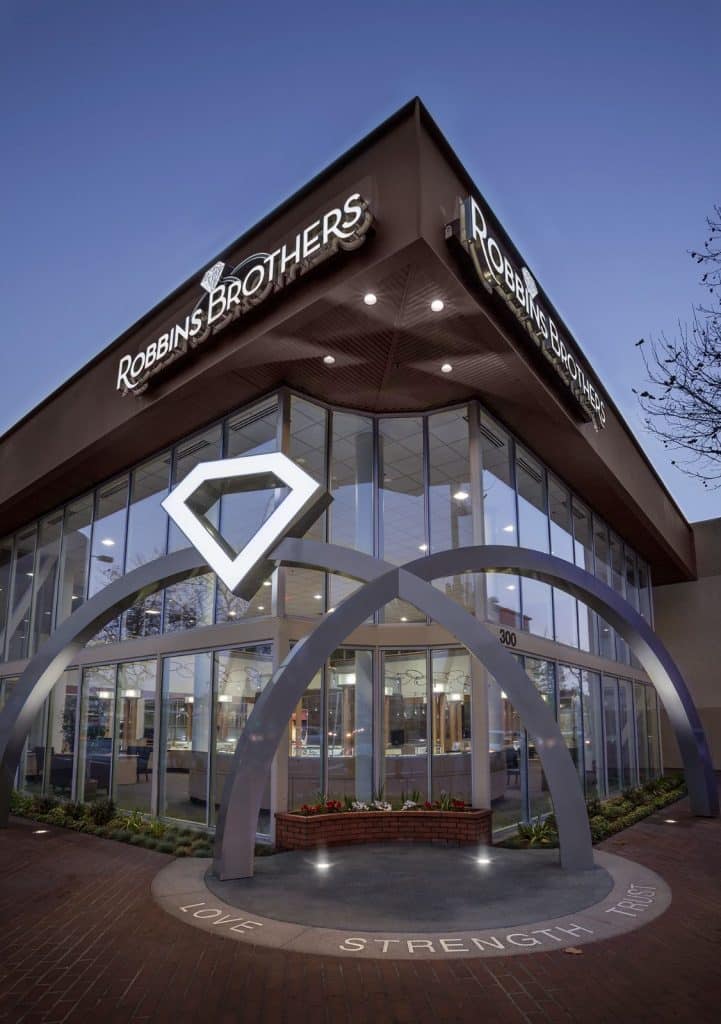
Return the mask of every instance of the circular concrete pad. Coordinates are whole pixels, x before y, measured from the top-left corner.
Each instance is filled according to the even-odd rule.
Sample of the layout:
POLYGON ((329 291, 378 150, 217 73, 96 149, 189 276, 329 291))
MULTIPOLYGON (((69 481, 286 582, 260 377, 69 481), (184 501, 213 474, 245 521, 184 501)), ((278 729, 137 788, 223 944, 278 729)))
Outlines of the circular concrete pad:
POLYGON ((517 925, 568 914, 600 902, 613 888, 612 876, 600 865, 589 871, 572 873, 561 870, 557 850, 516 851, 498 848, 475 849, 417 845, 368 845, 337 848, 327 851, 297 851, 257 859, 254 878, 221 882, 208 871, 205 884, 222 901, 257 915, 311 927, 343 929, 351 922, 356 930, 384 932, 400 927, 413 931, 458 930, 517 925))
MULTIPOLYGON (((212 883, 217 892, 211 891, 206 880, 210 860, 190 858, 176 859, 158 874, 151 885, 154 898, 165 911, 192 926, 221 937, 252 944, 316 955, 388 959, 460 958, 514 955, 575 947, 635 930, 664 912, 672 901, 669 888, 659 876, 641 865, 608 853, 594 850, 597 869, 588 873, 589 879, 578 882, 575 875, 560 870, 546 851, 506 851, 490 848, 475 855, 490 857, 490 865, 468 864, 468 852, 455 849, 450 875, 440 879, 429 867, 423 891, 409 878, 419 909, 406 895, 398 896, 402 867, 385 875, 372 851, 364 848, 371 858, 362 872, 362 889, 370 906, 364 906, 360 891, 340 885, 333 871, 341 862, 339 849, 326 854, 329 868, 315 868, 316 852, 305 854, 313 870, 329 877, 329 883, 313 884, 308 892, 303 887, 310 877, 301 873, 290 877, 282 870, 287 854, 256 861, 260 885, 253 891, 256 878, 230 883, 212 883), (476 869, 495 871, 504 890, 488 883, 474 890, 473 906, 465 908, 460 898, 450 903, 448 895, 473 884, 464 877, 476 869), (324 919, 321 926, 288 920, 288 916, 315 914, 321 899, 327 910, 333 905, 333 920, 324 919), (234 887, 233 899, 246 892, 247 900, 240 906, 232 904, 220 886, 234 887), (359 927, 360 914, 374 913, 374 929, 359 927), (512 877, 524 879, 524 889, 513 892, 512 877), (588 899, 597 885, 605 893, 589 904, 588 899), (534 921, 524 910, 525 904, 536 906, 534 921), (263 867, 276 860, 278 871, 263 867), (477 902, 480 891, 485 892, 485 902, 477 902), (269 915, 269 907, 286 918, 269 915), (446 906, 444 918, 435 907, 446 906), (579 909, 568 911, 569 901, 579 909), (606 893, 607 877, 613 887, 606 893)), ((412 852, 427 853, 429 866, 442 864, 433 858, 436 848, 423 847, 412 852)), ((345 849, 348 870, 355 861, 356 848, 345 849)), ((405 847, 397 851, 407 856, 411 851, 405 847)))

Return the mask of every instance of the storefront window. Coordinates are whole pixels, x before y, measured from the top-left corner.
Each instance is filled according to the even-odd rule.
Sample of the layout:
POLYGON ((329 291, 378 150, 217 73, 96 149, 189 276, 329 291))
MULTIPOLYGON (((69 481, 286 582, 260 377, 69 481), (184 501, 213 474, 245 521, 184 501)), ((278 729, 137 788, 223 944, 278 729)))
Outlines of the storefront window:
POLYGON ((634 700, 639 778, 639 783, 642 785, 650 780, 652 774, 649 753, 649 741, 647 711, 645 693, 645 688, 642 684, 634 683, 634 700))
POLYGON ((160 761, 161 779, 159 805, 161 814, 168 817, 203 823, 207 823, 208 785, 208 759, 212 700, 211 685, 212 657, 207 651, 202 653, 165 658, 163 662, 161 756, 160 761))
POLYGON ((416 792, 422 800, 428 799, 428 742, 427 719, 428 681, 425 651, 386 651, 383 655, 383 682, 384 789, 386 799, 398 801, 404 796, 409 797, 416 792))
POLYGON ((507 695, 493 679, 489 679, 488 690, 490 781, 491 785, 491 804, 493 812, 493 827, 495 831, 514 825, 526 817, 526 801, 527 785, 525 735, 520 718, 507 695))
POLYGON ((155 714, 156 678, 156 661, 122 663, 118 669, 117 732, 113 778, 114 799, 120 808, 150 813, 151 808, 151 784, 154 767, 153 753, 156 730, 155 714))
POLYGON ((32 622, 32 639, 30 654, 34 653, 51 634, 53 627, 53 616, 62 524, 62 512, 57 512, 41 521, 39 531, 35 571, 32 622))
MULTIPOLYGON (((292 396, 291 403, 290 444, 289 455, 300 467, 322 485, 326 487, 326 468, 327 412, 323 407, 292 396)), ((319 616, 325 612, 325 574, 314 570, 298 568, 285 568, 285 614, 292 616, 319 616)), ((326 513, 310 527, 305 536, 310 539, 324 541, 326 534, 326 513)))
POLYGON ((116 665, 105 665, 84 669, 83 674, 83 688, 80 733, 80 750, 78 798, 86 802, 110 798, 112 791, 112 765, 113 759, 116 665))
POLYGON ((433 799, 438 799, 443 792, 468 803, 472 801, 471 782, 471 680, 470 657, 467 651, 440 649, 431 651, 432 683, 431 695, 433 754, 431 770, 433 799))
MULTIPOLYGON (((524 742, 527 748, 527 787, 531 818, 552 811, 552 805, 549 789, 535 743, 524 730, 524 742)), ((526 673, 532 680, 541 697, 551 708, 555 717, 556 709, 555 666, 553 662, 532 658, 526 656, 523 660, 526 673)))
MULTIPOLYGON (((607 585, 612 586, 609 537, 608 527, 595 516, 593 517, 594 535, 595 572, 597 578, 607 585)), ((601 656, 612 660, 616 658, 615 637, 615 632, 612 628, 602 617, 598 615, 599 643, 599 652, 601 656)))
MULTIPOLYGON (((594 561, 593 534, 591 514, 587 508, 574 497, 572 501, 572 508, 575 564, 594 576, 594 561)), ((578 606, 579 634, 579 646, 583 650, 597 655, 598 651, 597 616, 589 607, 579 601, 578 606)))
POLYGON ((584 779, 586 796, 589 798, 602 796, 604 792, 603 775, 603 732, 601 702, 601 677, 596 673, 583 670, 582 676, 583 731, 584 741, 584 779))
MULTIPOLYGON (((115 479, 97 490, 95 500, 95 513, 90 560, 88 597, 92 596, 122 576, 124 563, 125 533, 129 484, 128 476, 115 479)), ((91 643, 112 643, 120 640, 120 618, 105 625, 91 643)))
POLYGON ((559 701, 558 720, 561 733, 568 748, 582 784, 584 779, 583 726, 581 696, 581 670, 564 665, 558 665, 559 701))
MULTIPOLYGON (((549 527, 546 476, 543 466, 520 446, 516 444, 516 476, 518 495, 518 510, 519 544, 523 547, 547 553, 549 549, 549 527)), ((523 578, 521 582, 522 611, 523 617, 522 628, 536 635, 554 639, 551 586, 534 579, 523 578)))
MULTIPOLYGON (((210 573, 180 582, 165 591, 165 632, 175 632, 211 624, 213 619, 215 587, 215 576, 210 573)), ((221 428, 217 426, 176 447, 173 458, 173 487, 177 486, 198 464, 219 459, 221 455, 221 428)), ((174 523, 170 521, 169 528, 168 551, 172 552, 189 547, 189 542, 174 523)), ((217 528, 219 523, 219 502, 217 501, 204 513, 209 522, 217 528)))
POLYGON ((93 495, 88 495, 65 507, 60 560, 57 619, 58 626, 83 604, 87 589, 93 507, 93 495))
MULTIPOLYGON (((574 551, 570 492, 553 477, 548 474, 548 487, 550 526, 550 553, 573 564, 574 558, 574 551)), ((569 594, 557 588, 553 588, 553 601, 555 636, 558 642, 578 647, 578 626, 576 600, 569 594)))
POLYGON ((622 789, 636 784, 637 778, 635 763, 635 734, 633 714, 632 685, 630 681, 621 679, 618 684, 619 710, 618 716, 619 728, 619 752, 620 782, 622 789))
MULTIPOLYGON (((225 783, 232 770, 236 746, 257 701, 272 675, 272 651, 270 645, 263 644, 241 649, 217 652, 213 654, 215 707, 214 726, 214 746, 212 770, 212 799, 210 809, 214 825, 216 812, 221 802, 225 783)), ((268 834, 270 830, 270 776, 269 772, 262 799, 258 822, 258 832, 268 834)))
POLYGON ((49 733, 49 767, 48 792, 54 796, 70 799, 74 791, 76 740, 76 733, 80 688, 80 672, 76 668, 64 672, 54 687, 51 695, 49 733))
MULTIPOLYGON (((374 473, 373 438, 373 422, 371 418, 350 413, 334 412, 332 416, 330 487, 334 499, 329 509, 330 533, 329 538, 331 543, 372 554, 374 545, 373 484, 374 473)), ((330 605, 334 607, 358 587, 357 583, 336 575, 329 575, 330 605)))
POLYGON ((367 801, 371 799, 373 787, 372 739, 373 731, 373 657, 371 651, 342 649, 335 652, 329 662, 327 696, 328 794, 337 799, 354 795, 358 800, 367 801))
POLYGON ((27 657, 29 644, 31 602, 33 585, 36 538, 36 529, 34 525, 16 536, 9 618, 7 630, 9 639, 8 644, 7 659, 10 661, 27 657))
MULTIPOLYGON (((514 463, 511 437, 486 414, 482 412, 480 431, 481 436, 484 537, 485 544, 518 545, 518 529, 514 480, 514 463)), ((486 616, 488 620, 506 626, 521 628, 519 577, 505 574, 486 573, 485 577, 486 595, 486 616)))
POLYGON ((22 787, 26 792, 39 793, 43 792, 44 782, 47 771, 47 760, 46 753, 48 702, 47 699, 35 717, 27 737, 20 769, 20 777, 22 781, 22 787))
MULTIPOLYGON (((418 558, 428 550, 428 539, 426 535, 423 469, 423 423, 420 417, 395 417, 382 419, 379 424, 380 535, 380 557, 396 565, 418 558)), ((385 622, 425 621, 425 616, 411 605, 398 599, 393 599, 382 612, 385 622)))
POLYGON ((656 777, 662 774, 660 751, 659 724, 656 692, 652 686, 645 686, 647 730, 649 749, 649 769, 651 777, 656 777))
MULTIPOLYGON (((125 571, 129 572, 165 554, 167 541, 168 516, 161 504, 168 492, 170 479, 171 457, 169 452, 139 467, 132 472, 125 571)), ((159 634, 162 622, 162 592, 158 592, 128 610, 124 616, 123 637, 137 637, 159 634)))
MULTIPOLYGON (((222 495, 220 509, 220 533, 235 553, 239 553, 272 513, 288 490, 284 488, 233 492, 231 480, 229 489, 222 495)), ((274 397, 271 402, 256 406, 229 420, 225 427, 225 458, 263 454, 277 450, 278 424, 277 401, 274 397)), ((234 596, 222 582, 218 580, 216 602, 216 622, 225 622, 255 615, 266 615, 271 613, 271 590, 262 585, 250 601, 234 596)))
POLYGON ((639 605, 641 615, 645 618, 647 622, 651 623, 651 584, 648 566, 639 557, 638 562, 639 605))
POLYGON ((292 809, 298 809, 304 804, 314 804, 323 788, 322 773, 323 753, 325 746, 323 742, 322 673, 318 672, 314 677, 291 717, 289 732, 288 805, 292 809))
POLYGON ((621 764, 619 750, 619 719, 618 686, 615 678, 603 676, 603 697, 606 767, 606 786, 608 795, 616 792, 625 784, 621 771, 621 764))
MULTIPOLYGON (((430 553, 472 545, 474 541, 469 459, 468 408, 461 408, 428 416, 429 470, 430 553)), ((436 579, 433 584, 469 610, 475 612, 475 591, 473 574, 436 579)))

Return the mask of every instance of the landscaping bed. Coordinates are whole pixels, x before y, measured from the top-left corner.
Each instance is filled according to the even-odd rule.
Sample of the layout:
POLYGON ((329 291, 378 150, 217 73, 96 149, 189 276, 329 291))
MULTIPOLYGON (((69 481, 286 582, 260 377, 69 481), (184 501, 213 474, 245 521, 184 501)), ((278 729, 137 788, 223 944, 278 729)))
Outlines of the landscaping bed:
MULTIPOLYGON (((688 792, 682 775, 673 775, 649 782, 640 787, 625 789, 621 795, 605 801, 594 799, 588 800, 586 804, 593 843, 600 842, 642 820, 662 808, 683 798, 688 792)), ((559 846, 555 817, 552 813, 544 818, 540 817, 532 823, 518 825, 518 834, 496 844, 502 847, 520 849, 536 847, 552 848, 559 846)))

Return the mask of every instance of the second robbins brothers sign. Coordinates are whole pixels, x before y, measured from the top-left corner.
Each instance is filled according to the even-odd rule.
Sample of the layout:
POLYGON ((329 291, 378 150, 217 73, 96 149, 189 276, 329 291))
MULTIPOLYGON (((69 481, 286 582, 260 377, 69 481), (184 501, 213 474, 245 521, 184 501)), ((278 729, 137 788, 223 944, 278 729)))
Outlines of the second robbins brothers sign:
POLYGON ((189 348, 197 347, 210 337, 309 270, 341 250, 353 250, 361 245, 373 220, 367 203, 357 192, 348 196, 342 205, 328 210, 298 233, 294 238, 271 252, 256 253, 247 257, 227 272, 223 262, 217 262, 204 275, 200 283, 204 292, 193 309, 185 318, 135 354, 122 355, 118 365, 116 389, 123 394, 139 393, 147 388, 149 379, 187 352, 189 348))
POLYGON ((606 422, 605 405, 587 369, 565 340, 553 318, 538 297, 540 289, 525 265, 518 269, 490 228, 488 218, 478 201, 471 196, 461 202, 460 229, 461 242, 470 254, 479 277, 486 288, 500 294, 524 326, 535 343, 554 367, 596 427, 603 428, 606 422))

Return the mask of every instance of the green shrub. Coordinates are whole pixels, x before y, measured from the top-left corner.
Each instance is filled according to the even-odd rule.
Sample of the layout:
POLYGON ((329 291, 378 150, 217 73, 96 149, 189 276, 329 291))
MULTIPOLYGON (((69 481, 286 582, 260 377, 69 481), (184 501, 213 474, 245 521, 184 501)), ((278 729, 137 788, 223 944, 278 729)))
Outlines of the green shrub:
POLYGON ((175 844, 170 842, 166 840, 163 840, 157 843, 156 848, 159 852, 170 854, 174 853, 175 849, 175 844))
POLYGON ((96 825, 108 825, 116 816, 116 808, 113 799, 105 799, 89 804, 87 810, 87 817, 96 825))
POLYGON ((590 819, 602 813, 601 802, 599 798, 595 797, 586 800, 586 807, 589 819, 590 819))
POLYGON ((593 842, 598 842, 608 837, 610 833, 610 829, 609 822, 601 815, 596 815, 589 820, 592 838, 593 842))
POLYGON ((543 820, 540 815, 534 822, 518 824, 518 833, 521 838, 529 847, 536 846, 555 846, 558 842, 558 836, 556 830, 547 820, 543 820))
POLYGON ((193 846, 191 855, 195 857, 202 858, 209 858, 213 856, 213 852, 211 846, 193 846))

